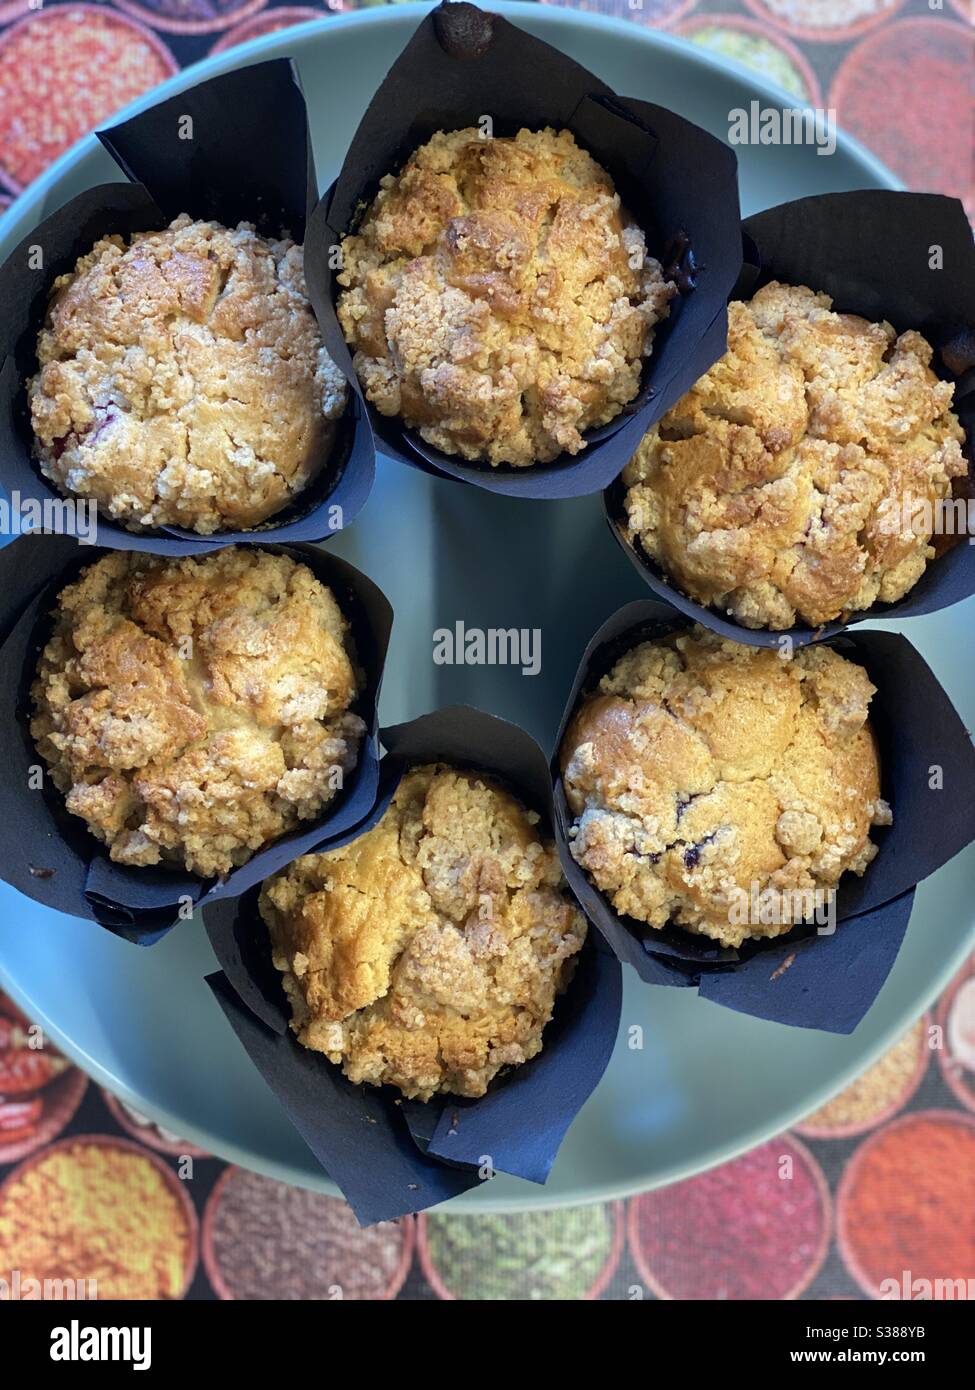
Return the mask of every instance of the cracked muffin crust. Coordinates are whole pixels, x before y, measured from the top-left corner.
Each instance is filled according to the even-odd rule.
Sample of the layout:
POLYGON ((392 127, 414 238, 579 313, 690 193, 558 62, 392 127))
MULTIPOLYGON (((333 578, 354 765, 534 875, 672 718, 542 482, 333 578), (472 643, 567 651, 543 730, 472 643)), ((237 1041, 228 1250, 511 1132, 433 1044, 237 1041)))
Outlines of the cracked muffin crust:
POLYGON ((480 1097, 501 1068, 522 1064, 542 1050, 542 1032, 551 1017, 556 996, 567 986, 586 933, 585 919, 565 890, 555 846, 538 835, 538 818, 485 776, 430 764, 407 771, 385 815, 373 829, 340 849, 300 858, 265 884, 259 902, 292 1011, 292 1027, 302 1045, 323 1053, 355 1083, 392 1084, 409 1097, 428 1099, 437 1092, 480 1097))
POLYGON ((932 346, 914 330, 897 336, 890 325, 832 311, 830 297, 805 288, 771 282, 748 301, 729 304, 728 351, 645 437, 623 475, 628 538, 657 562, 693 600, 725 610, 746 628, 787 629, 799 621, 815 627, 881 602, 896 602, 914 586, 933 556, 931 511, 967 470, 960 446, 965 434, 950 409, 954 388, 931 371, 932 346), (905 515, 904 503, 914 499, 923 505, 905 515))
POLYGON ((867 709, 875 690, 863 669, 826 647, 805 647, 785 661, 776 652, 726 641, 698 626, 690 632, 642 643, 623 656, 576 712, 564 738, 560 756, 566 797, 573 816, 570 852, 619 912, 658 930, 672 923, 732 947, 749 938, 781 935, 809 914, 810 894, 828 892, 846 871, 862 874, 877 853, 869 828, 891 824, 891 810, 880 794, 880 769, 867 709), (758 921, 751 905, 753 884, 757 895, 770 889, 767 901, 779 921, 758 921))
POLYGON ((166 230, 102 238, 70 273, 57 278, 37 349, 39 369, 27 388, 41 471, 64 493, 95 500, 99 508, 131 529, 174 525, 204 533, 255 527, 287 506, 322 468, 332 448, 348 385, 325 350, 305 289, 302 248, 287 240, 267 241, 244 222, 234 230, 181 215, 166 230))
POLYGON ((653 324, 667 315, 675 289, 646 251, 644 233, 627 215, 608 175, 566 130, 519 131, 515 138, 482 138, 476 127, 437 135, 413 153, 400 175, 387 175, 356 233, 343 239, 337 313, 367 397, 382 415, 398 416, 430 445, 467 460, 526 467, 585 449, 584 431, 611 422, 638 393, 643 362, 651 350, 653 324))
POLYGON ((181 867, 205 877, 226 873, 278 836, 321 813, 356 764, 365 724, 350 708, 358 692, 347 623, 331 591, 305 566, 282 554, 230 547, 207 556, 172 559, 117 551, 91 565, 58 596, 53 632, 41 656, 32 690, 32 736, 70 813, 81 818, 119 864, 181 867))

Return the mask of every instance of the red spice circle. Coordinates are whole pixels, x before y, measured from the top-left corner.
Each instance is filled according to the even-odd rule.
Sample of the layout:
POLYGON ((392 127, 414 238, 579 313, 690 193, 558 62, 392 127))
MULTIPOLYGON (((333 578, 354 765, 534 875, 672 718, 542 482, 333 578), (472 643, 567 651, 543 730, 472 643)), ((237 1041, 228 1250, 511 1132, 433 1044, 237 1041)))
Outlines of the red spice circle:
POLYGON ((975 102, 970 85, 974 36, 966 26, 944 19, 915 18, 896 22, 865 38, 842 62, 831 88, 829 104, 837 110, 839 124, 863 142, 906 183, 965 198, 971 194, 971 134, 975 102))
POLYGON ((829 1189, 821 1169, 804 1145, 789 1135, 772 1140, 733 1161, 675 1185, 634 1198, 629 1206, 628 1233, 631 1253, 642 1279, 659 1298, 680 1300, 794 1300, 814 1281, 828 1252, 831 1224, 829 1189), (792 1178, 780 1176, 783 1157, 792 1160, 792 1178))
MULTIPOLYGON (((20 1106, 36 1108, 39 1112, 29 1132, 11 1141, 0 1124, 0 1164, 9 1164, 18 1162, 37 1150, 47 1145, 66 1129, 77 1111, 86 1092, 88 1077, 76 1067, 70 1067, 40 1092, 8 1102, 8 1107, 20 1106)), ((0 1099, 0 1120, 2 1120, 3 1105, 0 1099)))
POLYGON ((113 0, 116 7, 161 31, 184 35, 203 34, 226 28, 263 9, 269 0, 141 0, 113 0))
MULTIPOLYGON (((801 39, 824 42, 842 42, 851 40, 884 21, 889 21, 903 6, 906 0, 891 0, 884 4, 879 4, 876 10, 850 22, 844 17, 837 22, 805 23, 802 17, 802 5, 793 5, 794 15, 778 11, 765 0, 745 0, 745 4, 760 20, 765 28, 771 25, 801 39)), ((847 7, 840 3, 840 11, 847 7)), ((820 11, 825 8, 820 2, 820 11)))
POLYGON ((268 10, 238 25, 220 38, 209 51, 213 54, 225 51, 253 39, 313 20, 324 20, 329 13, 350 7, 343 4, 328 4, 324 11, 306 7, 281 7, 268 10))
POLYGON ((904 1289, 906 1280, 962 1280, 975 1281, 975 1119, 952 1111, 930 1110, 901 1117, 863 1142, 844 1171, 837 1195, 837 1233, 839 1250, 853 1278, 870 1297, 891 1297, 882 1282, 893 1279, 895 1290, 904 1289))
POLYGON ((972 956, 941 997, 935 1018, 942 1032, 942 1045, 937 1054, 943 1079, 957 1098, 967 1109, 975 1111, 975 1004, 975 956, 972 956))
POLYGON ((17 193, 82 136, 123 107, 177 71, 177 63, 158 38, 136 22, 99 7, 85 4, 68 4, 30 14, 0 36, 0 158, 5 183, 17 193))

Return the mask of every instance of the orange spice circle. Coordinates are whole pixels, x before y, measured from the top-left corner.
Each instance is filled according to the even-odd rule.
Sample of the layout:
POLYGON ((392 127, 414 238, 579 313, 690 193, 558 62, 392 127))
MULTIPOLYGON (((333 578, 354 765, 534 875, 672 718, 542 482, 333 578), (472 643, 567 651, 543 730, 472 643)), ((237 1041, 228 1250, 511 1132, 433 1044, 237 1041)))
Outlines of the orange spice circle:
POLYGON ((9 1281, 16 1270, 22 1279, 94 1282, 93 1297, 176 1301, 185 1295, 196 1269, 199 1248, 197 1215, 183 1184, 163 1161, 130 1142, 113 1136, 84 1135, 64 1139, 24 1161, 0 1183, 0 1278, 9 1281))
POLYGON ((99 7, 85 4, 71 4, 31 13, 0 36, 0 160, 5 181, 12 191, 19 192, 84 134, 177 71, 177 62, 156 36, 135 21, 99 7))
POLYGON ((837 1235, 840 1252, 854 1279, 870 1297, 891 1298, 930 1296, 957 1297, 947 1286, 963 1280, 971 1296, 975 1283, 975 1118, 952 1111, 932 1110, 906 1114, 863 1142, 846 1168, 837 1195, 837 1235))

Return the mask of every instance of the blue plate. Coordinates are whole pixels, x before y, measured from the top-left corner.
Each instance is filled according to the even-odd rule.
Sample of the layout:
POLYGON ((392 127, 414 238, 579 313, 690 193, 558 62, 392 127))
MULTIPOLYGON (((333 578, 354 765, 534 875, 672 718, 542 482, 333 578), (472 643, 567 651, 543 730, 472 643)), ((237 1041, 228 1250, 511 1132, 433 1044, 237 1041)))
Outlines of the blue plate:
MULTIPOLYGON (((599 497, 555 503, 520 502, 431 478, 381 460, 377 485, 359 520, 334 548, 384 586, 397 611, 381 711, 384 724, 397 722, 451 701, 467 701, 520 721, 548 746, 582 648, 593 630, 616 606, 647 593, 605 526, 599 497), (462 618, 470 626, 543 628, 543 672, 534 678, 499 668, 436 667, 432 662, 432 631, 462 618)), ((645 987, 628 971, 621 1040, 607 1076, 575 1122, 546 1188, 503 1177, 454 1202, 455 1209, 512 1210, 616 1197, 668 1183, 721 1162, 773 1135, 823 1102, 865 1068, 929 1005, 965 956, 972 934, 971 882, 975 849, 970 849, 922 886, 903 950, 873 1010, 850 1038, 811 1033, 757 1021, 701 1001, 690 991, 645 987), (642 1027, 642 1050, 627 1045, 632 1025, 642 1027)), ((223 1157, 294 1184, 334 1191, 239 1048, 202 979, 214 962, 199 923, 185 923, 152 950, 133 948, 92 925, 47 912, 1 884, 0 982, 96 1080, 166 1127, 223 1157)), ((730 111, 757 98, 766 106, 793 105, 795 99, 692 45, 634 24, 536 5, 498 4, 494 7, 584 63, 619 91, 669 106, 725 138, 730 111)), ((295 55, 307 94, 320 179, 330 182, 370 95, 428 7, 412 4, 313 22, 213 58, 182 74, 153 95, 170 95, 206 76, 275 56, 295 55)), ((828 158, 807 147, 740 147, 743 213, 819 191, 899 186, 874 158, 844 136, 828 158)), ((46 213, 86 187, 118 175, 91 136, 61 158, 0 221, 0 254, 5 255, 46 213)), ((964 635, 975 623, 975 600, 907 625, 969 726, 975 724, 975 675, 964 635)))

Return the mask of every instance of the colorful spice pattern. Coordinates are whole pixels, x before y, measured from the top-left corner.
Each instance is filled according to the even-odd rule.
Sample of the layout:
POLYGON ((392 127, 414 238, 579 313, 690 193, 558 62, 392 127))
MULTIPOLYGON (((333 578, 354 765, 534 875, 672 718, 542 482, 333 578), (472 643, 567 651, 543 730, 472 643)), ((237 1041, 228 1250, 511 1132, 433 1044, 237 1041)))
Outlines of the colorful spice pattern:
POLYGON ((46 7, 31 14, 0 36, 0 167, 14 192, 36 178, 50 162, 89 130, 175 72, 178 64, 153 35, 119 14, 87 5, 70 4, 46 7))
POLYGON ((971 1298, 975 1285, 975 1119, 950 1112, 926 1111, 904 1117, 872 1137, 859 1151, 845 1173, 840 1192, 840 1239, 849 1267, 868 1292, 884 1295, 888 1286, 900 1287, 908 1297, 916 1290, 931 1296, 940 1286, 963 1289, 965 1298, 971 1298))
POLYGON ((421 1219, 421 1255, 428 1278, 442 1297, 470 1300, 577 1301, 597 1294, 615 1246, 617 1214, 608 1206, 591 1206, 546 1213, 474 1216, 464 1220, 435 1214, 421 1219))
POLYGON ((678 33, 717 55, 747 68, 807 104, 821 105, 821 94, 813 68, 801 51, 787 39, 771 36, 756 22, 727 15, 713 17, 705 15, 696 17, 679 26, 678 33))
MULTIPOLYGON (((619 1202, 549 1212, 465 1217, 441 1212, 361 1231, 344 1203, 228 1166, 148 1123, 95 1086, 22 1161, 0 1149, 0 1299, 13 1269, 36 1278, 63 1276, 71 1252, 70 1275, 141 1297, 177 1297, 194 1268, 189 1299, 428 1299, 573 1301, 587 1298, 862 1299, 890 1295, 880 1281, 930 1280, 935 1298, 975 1291, 975 1121, 951 1083, 957 1066, 967 1066, 970 1027, 966 985, 975 980, 975 955, 946 992, 933 1017, 920 1019, 868 1071, 797 1127, 803 1139, 786 1134, 723 1166, 672 1187, 619 1202)), ((85 1080, 72 1066, 62 1077, 85 1080)), ((0 1017, 12 1008, 0 994, 0 1017)))
POLYGON ((903 18, 875 30, 845 56, 835 75, 828 99, 848 131, 865 143, 907 183, 915 181, 926 190, 971 198, 972 153, 971 138, 975 99, 970 80, 973 62, 973 29, 955 20, 903 18))
MULTIPOLYGON (((342 1203, 229 1168, 112 1104, 73 1067, 45 1079, 30 1060, 32 1090, 0 1095, 0 1115, 16 1142, 0 1143, 0 1282, 13 1270, 55 1279, 70 1254, 78 1278, 96 1278, 102 1295, 207 1298, 579 1298, 795 1296, 811 1299, 876 1297, 884 1277, 942 1280, 934 1296, 958 1296, 959 1281, 975 1280, 975 1122, 975 956, 936 1010, 934 1031, 919 1023, 861 1078, 799 1125, 803 1146, 786 1135, 715 1171, 625 1204, 509 1217, 437 1215, 361 1233, 342 1203), (251 1264, 238 1258, 242 1243, 260 1254, 251 1264), (731 1223, 725 1231, 713 1220, 713 1203, 731 1223)), ((909 186, 970 197, 972 35, 964 0, 936 13, 926 0, 571 0, 573 6, 680 33, 806 99, 825 93, 841 124, 886 160, 909 186)), ((377 0, 320 0, 297 6, 261 0, 108 0, 96 6, 51 0, 35 11, 23 0, 0 0, 0 206, 90 128, 182 66, 253 36, 377 0)))
POLYGON ((236 1168, 227 1169, 208 1200, 204 1225, 204 1257, 211 1282, 223 1298, 246 1300, 376 1300, 394 1296, 401 1284, 411 1247, 412 1223, 386 1223, 364 1230, 359 1228, 349 1207, 338 1199, 287 1186, 236 1168))
POLYGON ((943 1034, 944 1044, 938 1057, 944 1079, 958 1100, 969 1110, 975 1112, 975 956, 966 969, 962 971, 942 997, 937 1012, 937 1022, 943 1034))
POLYGON ((872 1066, 840 1093, 806 1118, 798 1128, 805 1135, 816 1137, 847 1137, 864 1132, 902 1107, 920 1080, 930 1058, 927 1020, 922 1018, 872 1066))
POLYGON ((7 1283, 12 1285, 14 1272, 47 1286, 82 1281, 93 1297, 157 1300, 180 1298, 195 1260, 195 1214, 173 1175, 159 1163, 127 1143, 109 1138, 75 1137, 23 1162, 0 1187, 0 1268, 7 1283))
MULTIPOLYGON (((889 164, 909 186, 948 192, 972 201, 970 157, 972 118, 970 82, 973 40, 967 0, 952 0, 935 8, 926 0, 542 0, 678 33, 808 101, 837 108, 838 121, 889 164)), ((250 39, 312 18, 381 4, 384 0, 318 0, 298 5, 269 0, 102 0, 97 6, 69 0, 47 0, 35 10, 24 0, 0 0, 0 183, 15 193, 95 124, 181 67, 250 39)))
POLYGON ((635 1199, 630 1208, 630 1250, 650 1288, 660 1296, 673 1299, 744 1300, 794 1298, 813 1281, 826 1254, 830 1222, 828 1189, 814 1158, 785 1136, 767 1143, 736 1160, 671 1187, 635 1199), (687 1259, 691 1247, 698 1257, 692 1262, 687 1259))
POLYGON ((788 31, 809 38, 837 41, 849 38, 891 15, 901 7, 903 0, 746 0, 750 9, 767 22, 780 25, 788 31))

